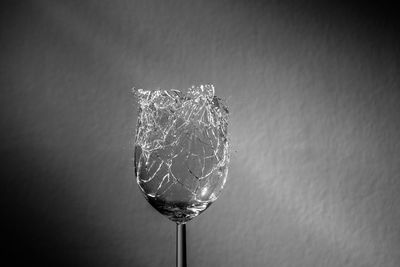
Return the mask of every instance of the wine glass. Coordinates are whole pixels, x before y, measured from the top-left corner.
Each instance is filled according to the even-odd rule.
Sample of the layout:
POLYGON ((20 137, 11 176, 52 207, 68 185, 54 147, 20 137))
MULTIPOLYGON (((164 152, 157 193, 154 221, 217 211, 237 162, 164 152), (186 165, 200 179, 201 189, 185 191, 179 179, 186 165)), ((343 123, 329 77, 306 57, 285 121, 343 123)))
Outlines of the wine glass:
POLYGON ((215 96, 214 85, 191 86, 185 93, 174 89, 150 91, 139 89, 133 89, 139 104, 139 110, 135 141, 135 173, 139 187, 147 200, 155 209, 172 221, 176 223, 177 234, 176 245, 176 252, 177 267, 186 266, 186 223, 204 211, 218 198, 226 182, 229 160, 227 130, 228 122, 228 109, 221 99, 215 96))

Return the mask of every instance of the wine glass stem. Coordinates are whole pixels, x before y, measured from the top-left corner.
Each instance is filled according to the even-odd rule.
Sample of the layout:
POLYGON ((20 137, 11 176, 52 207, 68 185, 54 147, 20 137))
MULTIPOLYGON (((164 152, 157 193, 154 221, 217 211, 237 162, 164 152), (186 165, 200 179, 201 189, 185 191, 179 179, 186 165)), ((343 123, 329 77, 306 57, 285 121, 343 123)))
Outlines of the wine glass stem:
POLYGON ((176 267, 185 267, 187 266, 186 259, 186 224, 178 224, 177 222, 176 229, 176 267))

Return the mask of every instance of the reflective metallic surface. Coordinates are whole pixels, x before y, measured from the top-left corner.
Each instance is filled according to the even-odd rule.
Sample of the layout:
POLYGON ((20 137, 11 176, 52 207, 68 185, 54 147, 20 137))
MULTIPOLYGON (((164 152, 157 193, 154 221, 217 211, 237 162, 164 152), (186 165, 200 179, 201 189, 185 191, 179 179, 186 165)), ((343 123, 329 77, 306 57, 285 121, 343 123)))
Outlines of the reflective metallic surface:
POLYGON ((135 141, 135 172, 137 183, 148 201, 153 207, 173 221, 181 223, 185 223, 201 213, 217 199, 223 188, 227 178, 229 157, 228 140, 228 109, 221 99, 215 96, 215 90, 213 85, 192 86, 186 93, 175 89, 167 90, 145 91, 141 89, 135 90, 135 94, 138 99, 139 111, 135 141))

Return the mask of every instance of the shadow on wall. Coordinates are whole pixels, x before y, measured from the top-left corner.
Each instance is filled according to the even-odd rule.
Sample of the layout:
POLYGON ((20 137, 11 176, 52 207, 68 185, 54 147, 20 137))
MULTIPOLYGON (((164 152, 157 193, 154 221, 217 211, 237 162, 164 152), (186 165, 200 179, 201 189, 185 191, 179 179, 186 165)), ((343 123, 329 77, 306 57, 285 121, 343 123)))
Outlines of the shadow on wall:
MULTIPOLYGON (((61 156, 55 161, 57 151, 47 151, 22 145, 18 147, 1 150, 2 173, 1 192, 2 214, 2 252, 5 257, 1 260, 8 262, 9 266, 30 266, 34 265, 43 266, 113 266, 116 260, 110 254, 112 243, 98 226, 93 222, 96 218, 92 212, 88 211, 88 205, 74 194, 79 189, 73 188, 68 183, 71 173, 66 171, 61 156)), ((129 259, 129 266, 135 266, 134 259, 129 259)))

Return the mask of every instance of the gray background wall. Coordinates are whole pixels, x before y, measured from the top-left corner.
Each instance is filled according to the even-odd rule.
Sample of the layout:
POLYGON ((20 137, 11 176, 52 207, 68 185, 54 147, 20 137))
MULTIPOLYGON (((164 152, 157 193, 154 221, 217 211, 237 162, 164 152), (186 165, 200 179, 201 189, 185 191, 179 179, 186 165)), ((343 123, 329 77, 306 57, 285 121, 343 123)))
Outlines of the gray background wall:
POLYGON ((188 266, 272 266, 276 267, 343 266, 400 267, 400 143, 399 39, 394 6, 385 2, 372 6, 354 2, 321 4, 308 1, 51 1, 1 1, 1 96, 1 176, 2 246, 3 260, 11 259, 12 265, 39 263, 43 266, 174 266, 175 226, 148 205, 136 186, 133 176, 133 137, 138 109, 130 91, 133 86, 141 88, 185 88, 198 83, 215 83, 217 94, 228 99, 231 115, 232 159, 227 187, 218 201, 188 225, 188 266))

